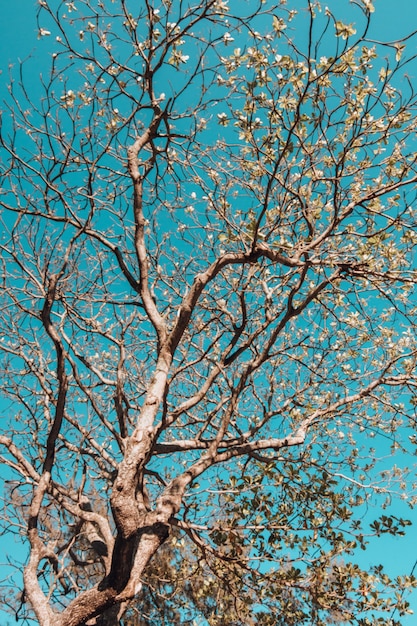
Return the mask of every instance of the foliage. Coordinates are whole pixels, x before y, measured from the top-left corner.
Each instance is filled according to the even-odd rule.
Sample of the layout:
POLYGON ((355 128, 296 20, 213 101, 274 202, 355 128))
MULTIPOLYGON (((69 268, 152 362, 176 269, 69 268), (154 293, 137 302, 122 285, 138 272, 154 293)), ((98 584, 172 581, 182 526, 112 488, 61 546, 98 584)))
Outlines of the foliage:
POLYGON ((2 223, 1 343, 5 426, 0 441, 3 462, 11 469, 4 519, 27 537, 30 555, 25 568, 22 615, 34 615, 41 626, 75 626, 101 624, 191 623, 198 615, 211 624, 396 624, 393 615, 408 612, 402 589, 416 585, 413 576, 391 581, 379 564, 365 572, 356 563, 355 550, 382 533, 402 534, 408 522, 387 512, 368 527, 361 522, 363 505, 381 493, 387 506, 394 494, 414 502, 412 485, 403 461, 387 467, 387 455, 414 453, 416 366, 416 96, 407 73, 406 40, 384 44, 371 38, 373 6, 370 0, 338 4, 337 13, 313 0, 295 3, 233 0, 111 2, 39 0, 39 45, 50 53, 50 69, 30 91, 31 59, 11 81, 1 129, 2 223))

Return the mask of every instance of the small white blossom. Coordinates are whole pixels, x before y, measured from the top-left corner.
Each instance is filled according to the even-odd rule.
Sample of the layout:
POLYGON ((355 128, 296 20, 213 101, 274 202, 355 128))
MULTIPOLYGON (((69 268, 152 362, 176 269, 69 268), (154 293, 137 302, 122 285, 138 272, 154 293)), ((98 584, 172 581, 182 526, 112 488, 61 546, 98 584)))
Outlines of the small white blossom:
POLYGON ((64 95, 60 97, 60 100, 64 102, 69 106, 71 106, 73 105, 76 98, 76 95, 73 90, 68 90, 64 95))
POLYGON ((229 32, 228 32, 224 34, 223 39, 223 40, 226 45, 234 41, 234 39, 230 34, 229 32))
POLYGON ((226 126, 228 123, 228 118, 227 113, 223 112, 218 114, 217 113, 217 117, 219 121, 219 122, 222 126, 226 126))

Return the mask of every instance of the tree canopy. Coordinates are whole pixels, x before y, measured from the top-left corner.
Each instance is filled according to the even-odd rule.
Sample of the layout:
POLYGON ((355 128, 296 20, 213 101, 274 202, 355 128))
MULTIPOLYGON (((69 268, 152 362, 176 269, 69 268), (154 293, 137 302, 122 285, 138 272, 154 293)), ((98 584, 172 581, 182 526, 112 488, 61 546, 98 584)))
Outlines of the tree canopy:
POLYGON ((363 570, 355 552, 381 533, 402 534, 408 522, 388 507, 394 496, 414 502, 413 474, 406 469, 416 444, 416 281, 417 97, 410 77, 412 36, 383 43, 372 30, 374 8, 370 0, 332 2, 269 0, 114 0, 110 2, 38 0, 38 54, 47 54, 49 66, 39 72, 36 55, 10 72, 10 89, 2 104, 1 151, 1 334, 2 408, 1 459, 7 469, 3 517, 5 525, 28 540, 21 598, 4 597, 23 620, 35 617, 40 626, 197 623, 197 618, 212 626, 262 623, 266 625, 393 624, 409 608, 403 591, 416 585, 412 575, 391 580, 380 563, 363 570), (387 509, 369 525, 362 522, 364 507, 376 500, 387 509))

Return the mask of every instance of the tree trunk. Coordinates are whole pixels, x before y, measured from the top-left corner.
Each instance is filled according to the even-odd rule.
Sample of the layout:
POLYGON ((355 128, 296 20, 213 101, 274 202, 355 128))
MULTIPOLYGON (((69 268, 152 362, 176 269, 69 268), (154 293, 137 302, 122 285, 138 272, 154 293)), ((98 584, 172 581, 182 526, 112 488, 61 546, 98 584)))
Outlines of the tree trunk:
POLYGON ((108 609, 102 614, 96 618, 87 622, 86 626, 120 626, 120 620, 126 608, 126 603, 117 603, 117 604, 108 609))

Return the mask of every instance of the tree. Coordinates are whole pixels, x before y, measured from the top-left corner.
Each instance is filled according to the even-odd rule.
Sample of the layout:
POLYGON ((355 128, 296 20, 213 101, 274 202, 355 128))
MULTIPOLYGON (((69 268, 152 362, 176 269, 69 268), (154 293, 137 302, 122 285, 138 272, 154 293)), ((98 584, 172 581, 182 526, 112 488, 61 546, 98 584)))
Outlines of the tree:
POLYGON ((29 555, 24 571, 24 602, 41 626, 158 623, 152 598, 165 595, 165 618, 190 623, 198 611, 211 624, 336 624, 397 623, 392 616, 408 611, 401 589, 415 585, 413 576, 391 581, 380 565, 362 571, 353 552, 373 535, 402 533, 408 521, 387 512, 366 528, 361 522, 364 504, 381 493, 384 499, 412 493, 406 471, 380 461, 387 453, 413 453, 415 445, 416 286, 416 95, 407 74, 406 41, 383 43, 372 37, 372 1, 338 2, 337 13, 312 0, 297 3, 232 0, 111 2, 39 0, 39 45, 50 49, 50 69, 30 92, 31 59, 21 66, 3 106, 2 150, 2 361, 4 414, 11 415, 0 438, 3 463, 10 468, 4 519, 27 537, 29 555))

